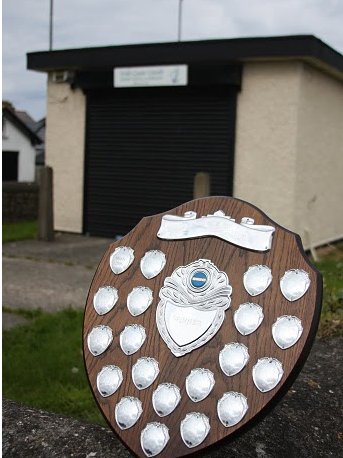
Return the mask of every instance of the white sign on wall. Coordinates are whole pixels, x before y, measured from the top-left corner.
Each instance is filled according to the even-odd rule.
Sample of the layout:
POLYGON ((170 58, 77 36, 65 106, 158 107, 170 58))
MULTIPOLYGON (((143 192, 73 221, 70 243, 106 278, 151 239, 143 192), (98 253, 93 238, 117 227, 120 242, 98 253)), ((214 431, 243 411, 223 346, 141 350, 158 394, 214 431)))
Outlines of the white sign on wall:
POLYGON ((147 87, 170 86, 186 86, 188 83, 188 65, 166 65, 164 66, 150 66, 128 67, 120 67, 114 68, 114 87, 118 88, 133 87, 147 87))

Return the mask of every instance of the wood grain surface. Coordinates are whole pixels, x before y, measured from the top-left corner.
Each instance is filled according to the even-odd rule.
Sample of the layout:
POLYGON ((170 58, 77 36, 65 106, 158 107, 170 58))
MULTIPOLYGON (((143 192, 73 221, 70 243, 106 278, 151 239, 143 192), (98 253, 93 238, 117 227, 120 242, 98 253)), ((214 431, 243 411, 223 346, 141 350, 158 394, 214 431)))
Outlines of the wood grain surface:
POLYGON ((156 235, 160 226, 162 214, 143 218, 137 226, 121 240, 111 245, 100 262, 90 288, 85 311, 83 336, 84 358, 90 385, 98 405, 109 424, 122 441, 138 456, 145 457, 140 444, 140 433, 147 423, 157 421, 169 427, 170 440, 159 457, 176 457, 191 454, 231 436, 243 427, 250 425, 275 404, 294 380, 306 359, 318 325, 321 303, 322 281, 319 273, 308 261, 303 251, 299 236, 279 226, 257 208, 243 201, 226 197, 211 197, 186 203, 165 213, 182 216, 186 211, 195 211, 199 217, 221 210, 239 222, 243 216, 253 218, 256 224, 271 225, 276 228, 271 249, 266 252, 257 252, 241 248, 214 237, 208 237, 175 241, 159 240, 156 235), (226 311, 223 324, 217 333, 207 344, 179 358, 174 356, 160 336, 156 324, 155 316, 159 298, 159 291, 166 277, 171 275, 175 268, 189 264, 201 258, 210 260, 222 271, 226 272, 233 289, 230 308, 226 311), (243 420, 233 427, 225 428, 217 418, 217 402, 227 390, 241 392, 247 397, 249 409, 243 420), (262 394, 255 386, 252 379, 252 368, 260 357, 274 357, 283 363, 284 374, 280 383, 273 390, 262 394), (190 449, 183 442, 180 435, 180 423, 188 412, 201 412, 207 415, 210 421, 211 429, 205 441, 197 447, 190 449), (272 337, 272 325, 281 315, 295 315, 302 321, 303 333, 299 341, 291 348, 283 350, 276 345, 272 337), (228 378, 220 369, 218 356, 225 343, 240 342, 248 347, 250 358, 246 367, 237 375, 228 378), (215 387, 207 398, 197 404, 191 401, 185 390, 185 379, 191 370, 199 367, 210 369, 215 375, 215 387), (287 301, 280 292, 279 281, 285 271, 294 268, 302 269, 309 273, 311 283, 309 289, 303 297, 294 302, 287 301), (162 418, 155 413, 152 406, 152 393, 161 382, 175 383, 181 390, 181 402, 172 414, 162 418), (233 314, 243 302, 255 302, 263 307, 264 317, 262 324, 255 332, 243 337, 236 329, 233 322, 233 314), (114 416, 115 405, 124 396, 135 396, 142 401, 143 412, 138 422, 131 428, 123 431, 117 426, 114 416), (259 296, 252 297, 244 290, 243 275, 249 267, 257 264, 267 265, 272 269, 273 280, 268 289, 259 296), (142 356, 154 357, 159 363, 160 373, 154 383, 145 390, 138 390, 132 382, 131 367, 142 356), (113 363, 123 370, 123 382, 117 392, 109 397, 103 398, 96 389, 96 377, 102 367, 113 363), (136 323, 145 326, 147 339, 139 351, 129 357, 125 355, 119 346, 119 335, 126 325, 136 323), (148 286, 154 293, 153 303, 144 314, 134 317, 128 312, 126 301, 128 295, 135 286, 148 286), (87 346, 87 336, 93 327, 102 324, 110 326, 113 331, 113 342, 104 353, 96 357, 91 354, 87 346), (156 248, 166 253, 166 265, 158 277, 148 280, 140 272, 140 261, 145 252, 156 248), (93 305, 93 298, 100 286, 111 285, 118 289, 119 299, 113 310, 103 316, 96 314, 93 305), (120 275, 112 274, 109 263, 110 254, 119 246, 129 246, 134 249, 135 260, 129 269, 120 275))

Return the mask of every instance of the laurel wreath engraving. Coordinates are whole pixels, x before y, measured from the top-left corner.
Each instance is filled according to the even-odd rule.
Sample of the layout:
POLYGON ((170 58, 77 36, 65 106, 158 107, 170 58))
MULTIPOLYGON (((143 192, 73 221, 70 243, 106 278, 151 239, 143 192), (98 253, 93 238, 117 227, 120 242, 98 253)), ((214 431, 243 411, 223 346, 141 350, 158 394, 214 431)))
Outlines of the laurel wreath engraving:
POLYGON ((174 271, 171 276, 166 278, 164 284, 159 293, 160 298, 165 301, 170 300, 175 305, 182 307, 187 307, 191 306, 199 310, 211 310, 222 309, 226 310, 230 306, 232 289, 227 276, 224 272, 220 272, 214 264, 208 260, 200 260, 186 266, 181 266, 174 271), (210 277, 208 287, 201 290, 192 290, 190 286, 190 281, 191 273, 198 270, 204 270, 210 277))

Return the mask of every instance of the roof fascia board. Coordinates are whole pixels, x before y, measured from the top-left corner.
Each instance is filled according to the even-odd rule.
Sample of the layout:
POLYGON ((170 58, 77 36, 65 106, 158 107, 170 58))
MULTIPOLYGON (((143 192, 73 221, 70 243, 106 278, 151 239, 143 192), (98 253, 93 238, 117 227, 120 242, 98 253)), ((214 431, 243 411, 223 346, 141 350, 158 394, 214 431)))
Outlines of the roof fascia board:
POLYGON ((101 70, 110 69, 116 66, 128 66, 161 64, 196 63, 241 62, 256 59, 291 58, 300 59, 309 58, 323 63, 339 72, 343 72, 343 56, 314 36, 309 35, 294 36, 250 38, 164 43, 157 43, 74 49, 27 53, 27 65, 29 69, 47 72, 55 70, 101 70))

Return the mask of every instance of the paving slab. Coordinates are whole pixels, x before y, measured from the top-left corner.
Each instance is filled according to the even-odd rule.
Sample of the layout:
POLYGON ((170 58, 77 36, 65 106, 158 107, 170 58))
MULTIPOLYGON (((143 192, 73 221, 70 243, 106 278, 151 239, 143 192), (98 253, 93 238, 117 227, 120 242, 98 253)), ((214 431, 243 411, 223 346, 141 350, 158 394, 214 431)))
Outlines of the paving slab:
MULTIPOLYGON (((317 340, 305 367, 289 392, 271 413, 262 421, 242 435, 200 455, 207 458, 326 458, 342 456, 343 435, 342 414, 343 338, 326 340, 317 340)), ((70 418, 21 405, 15 402, 4 400, 3 405, 3 456, 8 458, 17 457, 68 457, 127 458, 132 456, 108 428, 83 422, 70 418)))
POLYGON ((89 287, 94 274, 94 271, 81 265, 71 266, 43 261, 31 260, 23 258, 7 258, 3 257, 3 305, 10 308, 35 309, 39 308, 45 311, 50 312, 69 307, 84 307, 89 287))
POLYGON ((68 265, 81 265, 95 269, 108 247, 115 240, 105 238, 93 237, 75 234, 57 233, 54 242, 47 242, 36 240, 30 240, 7 243, 3 245, 3 257, 15 257, 48 261, 46 262, 64 263, 68 265))
MULTIPOLYGON (((98 264, 108 247, 113 241, 109 239, 70 234, 58 233, 54 242, 44 242, 36 240, 30 240, 3 244, 3 305, 15 309, 41 309, 49 312, 72 306, 80 308, 84 307, 89 287, 98 264)), ((7 325, 10 321, 5 318, 7 325)))
POLYGON ((30 320, 22 316, 11 313, 2 313, 2 330, 6 330, 10 329, 19 325, 27 324, 31 321, 30 320))

